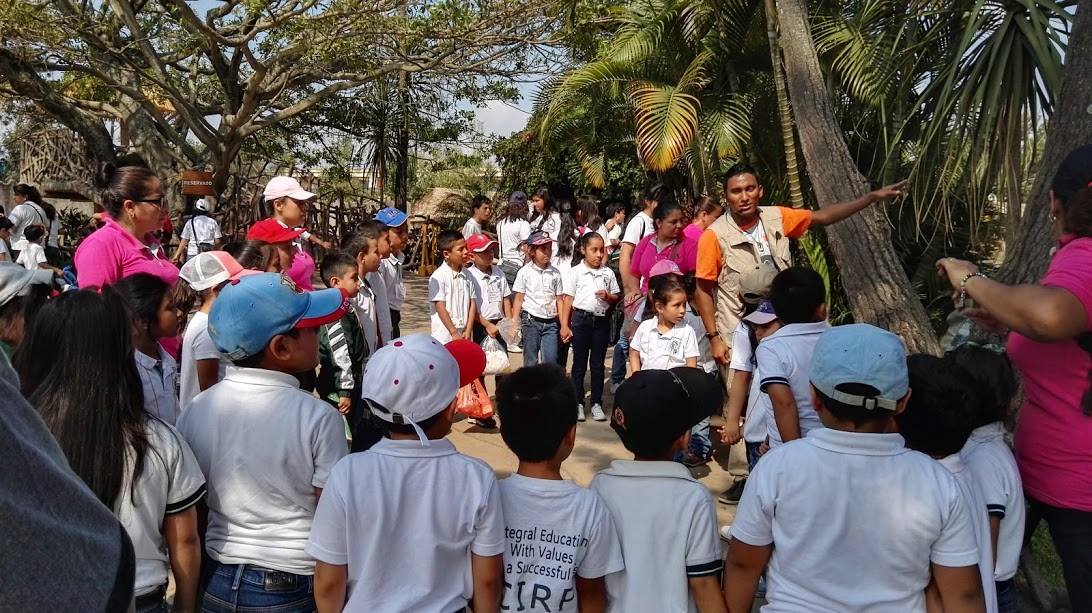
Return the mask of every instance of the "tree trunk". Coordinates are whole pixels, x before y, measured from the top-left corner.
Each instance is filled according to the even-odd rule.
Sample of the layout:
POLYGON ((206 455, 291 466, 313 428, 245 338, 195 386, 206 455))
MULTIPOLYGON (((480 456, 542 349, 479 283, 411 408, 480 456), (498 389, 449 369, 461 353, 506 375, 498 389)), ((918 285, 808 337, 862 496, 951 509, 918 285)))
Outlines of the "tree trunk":
POLYGON ((805 205, 802 193, 791 106, 786 86, 782 55, 778 37, 778 20, 775 0, 764 0, 767 28, 767 33, 776 94, 778 102, 778 111, 786 163, 786 169, 791 203, 794 208, 801 208, 805 205))
POLYGON ((400 74, 398 92, 399 96, 398 115, 399 126, 397 131, 398 147, 398 155, 395 178, 394 198, 396 207, 403 211, 407 211, 408 191, 408 179, 410 159, 409 151, 411 106, 409 98, 409 89, 410 75, 404 71, 400 74))
MULTIPOLYGON (((895 254, 883 216, 873 207, 827 229, 829 243, 839 265, 843 284, 855 318, 890 330, 902 337, 910 352, 939 353, 939 345, 925 312, 895 254)), ((778 0, 780 31, 788 87, 807 168, 811 170, 810 179, 819 203, 832 203, 852 200, 869 190, 868 182, 860 173, 850 154, 832 106, 812 39, 805 0, 778 0)))
POLYGON ((1049 252, 1054 243, 1053 228, 1049 216, 1049 196, 1050 184, 1061 162, 1069 152, 1080 146, 1092 143, 1092 0, 1080 0, 1067 48, 1061 86, 1052 117, 1047 127, 1045 146, 1029 201, 1026 206, 1015 239, 1006 245, 1005 258, 997 274, 998 279, 1009 284, 1037 282, 1045 273, 1050 259, 1049 252))

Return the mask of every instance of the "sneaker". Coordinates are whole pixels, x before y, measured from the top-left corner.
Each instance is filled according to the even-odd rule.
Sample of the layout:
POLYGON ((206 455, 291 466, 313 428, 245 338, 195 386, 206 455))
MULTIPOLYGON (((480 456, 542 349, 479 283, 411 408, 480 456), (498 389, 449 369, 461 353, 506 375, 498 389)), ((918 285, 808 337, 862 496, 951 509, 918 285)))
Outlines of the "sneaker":
POLYGON ((744 487, 746 482, 746 478, 735 481, 725 492, 724 492, 717 498, 718 502, 725 504, 732 505, 738 504, 743 492, 744 487))
POLYGON ((468 420, 476 426, 485 429, 496 429, 497 425, 494 418, 491 417, 486 419, 474 419, 472 418, 468 420))
POLYGON ((583 404, 578 404, 577 409, 577 417, 578 421, 582 422, 586 421, 585 410, 583 404))
POLYGON ((606 420, 607 418, 600 404, 596 403, 591 406, 591 415, 593 420, 601 422, 606 420))
POLYGON ((507 351, 510 353, 522 353, 522 346, 515 344, 509 344, 507 347, 507 351))
POLYGON ((728 543, 731 539, 731 524, 722 526, 719 530, 720 539, 728 543))

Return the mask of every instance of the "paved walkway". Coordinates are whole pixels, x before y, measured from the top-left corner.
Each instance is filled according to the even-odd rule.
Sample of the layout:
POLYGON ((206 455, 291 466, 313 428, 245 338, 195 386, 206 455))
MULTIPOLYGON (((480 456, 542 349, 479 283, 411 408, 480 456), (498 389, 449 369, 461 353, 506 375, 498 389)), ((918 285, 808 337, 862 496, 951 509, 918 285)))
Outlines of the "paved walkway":
MULTIPOLYGON (((607 422, 595 422, 590 420, 578 425, 577 443, 573 453, 563 466, 563 475, 582 485, 588 485, 596 472, 608 466, 613 459, 632 459, 607 422)), ((500 477, 516 470, 517 460, 504 444, 499 432, 483 430, 463 420, 454 425, 451 439, 460 451, 490 463, 500 477)), ((403 309, 402 334, 417 331, 428 333, 427 279, 409 278, 407 282, 407 300, 403 309)), ((716 496, 730 485, 734 479, 728 472, 729 449, 721 447, 717 449, 713 461, 703 467, 692 469, 692 473, 716 496)), ((736 507, 717 503, 720 525, 731 523, 736 507)), ((605 410, 609 413, 613 400, 607 384, 604 401, 605 410)), ((509 354, 514 366, 521 365, 522 354, 509 354)), ((609 374, 612 352, 608 351, 607 370, 609 374)), ((493 392, 492 378, 488 378, 489 388, 493 392)), ((714 428, 714 439, 719 438, 714 428)))

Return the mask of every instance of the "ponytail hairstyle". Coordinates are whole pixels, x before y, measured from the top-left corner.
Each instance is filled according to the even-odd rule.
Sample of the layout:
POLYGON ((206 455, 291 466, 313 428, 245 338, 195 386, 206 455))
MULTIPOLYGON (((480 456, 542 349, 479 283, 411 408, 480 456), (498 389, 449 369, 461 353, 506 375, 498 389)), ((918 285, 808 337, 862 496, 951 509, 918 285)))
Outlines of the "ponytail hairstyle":
POLYGON ((259 240, 249 240, 247 241, 225 245, 224 249, 245 269, 267 272, 280 266, 280 255, 275 245, 259 240))
POLYGON ((22 196, 28 201, 33 202, 38 205, 42 205, 42 197, 37 187, 28 184, 18 183, 12 189, 13 193, 17 195, 22 196))
POLYGON ((571 190, 562 186, 554 191, 560 192, 555 202, 560 218, 556 250, 559 260, 574 259, 575 243, 577 236, 577 224, 575 218, 575 208, 571 190))
MULTIPOLYGON (((1092 143, 1078 148, 1069 153, 1059 167, 1053 179, 1051 187, 1053 196, 1060 204, 1063 232, 1080 237, 1092 237, 1092 143)), ((1092 416, 1092 369, 1087 373, 1089 386, 1082 398, 1082 411, 1087 416, 1092 416)), ((1086 332, 1077 337, 1077 343, 1085 351, 1092 354, 1092 333, 1086 332)))
POLYGON ((576 209, 581 212, 583 219, 584 227, 591 231, 597 231, 604 223, 598 212, 598 206, 596 200, 593 196, 587 194, 578 197, 576 201, 576 209))
POLYGON ((70 466, 105 506, 114 509, 127 476, 135 484, 142 472, 149 447, 145 424, 142 385, 134 360, 130 321, 124 302, 112 286, 64 293, 43 306, 15 355, 14 365, 20 377, 22 394, 38 411, 64 453, 70 466), (133 472, 128 476, 130 457, 133 472))
POLYGON ((125 200, 137 201, 142 200, 148 194, 148 185, 158 178, 138 156, 128 156, 120 159, 115 163, 105 163, 96 176, 95 185, 102 190, 102 204, 107 213, 116 220, 121 214, 125 200))
POLYGON ((669 201, 674 201, 674 198, 670 190, 662 183, 649 184, 641 194, 641 211, 648 207, 649 203, 656 203, 656 207, 654 211, 669 201))
POLYGON ((541 229, 552 212, 555 212, 555 204, 548 186, 544 185, 539 185, 534 191, 531 196, 530 200, 536 197, 542 199, 544 203, 544 207, 542 212, 534 211, 529 221, 533 224, 537 221, 538 225, 536 229, 541 229))

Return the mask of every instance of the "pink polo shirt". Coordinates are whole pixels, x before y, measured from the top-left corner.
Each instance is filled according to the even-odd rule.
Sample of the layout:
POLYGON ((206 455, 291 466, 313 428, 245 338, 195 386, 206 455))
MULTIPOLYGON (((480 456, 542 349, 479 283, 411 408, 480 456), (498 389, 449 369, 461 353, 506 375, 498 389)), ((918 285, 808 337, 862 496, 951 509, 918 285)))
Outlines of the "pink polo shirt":
POLYGON ((172 285, 177 281, 179 269, 169 260, 153 256, 149 248, 112 219, 105 217, 105 225, 83 240, 75 252, 74 262, 77 272, 77 283, 81 288, 107 286, 134 274, 145 273, 157 276, 172 285))
POLYGON ((684 274, 694 272, 696 268, 697 248, 697 241, 684 236, 677 239, 661 249, 657 251, 655 232, 645 237, 638 242, 633 253, 631 263, 631 272, 641 278, 641 292, 648 292, 648 275, 654 265, 658 262, 665 259, 673 260, 684 274))
MULTIPOLYGON (((1092 511, 1092 417, 1082 414, 1081 399, 1091 385, 1092 355, 1080 348, 1075 339, 1052 343, 1039 343, 1013 332, 1009 338, 1007 348, 1011 359, 1020 373, 1024 388, 1025 398, 1018 417, 1014 448, 1026 494, 1044 503, 1063 508, 1092 511)), ((1041 285, 1066 289, 1081 301, 1088 316, 1088 330, 1092 330, 1092 238, 1062 238, 1060 249, 1055 253, 1041 285)))
POLYGON ((706 229, 696 223, 692 223, 684 228, 683 235, 687 238, 691 239, 696 242, 700 239, 705 230, 706 229))

